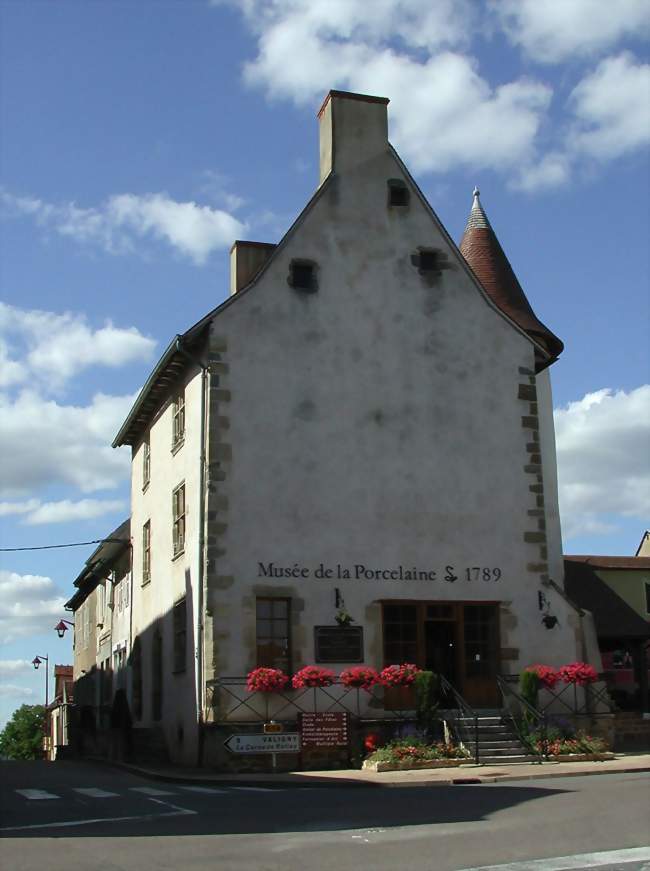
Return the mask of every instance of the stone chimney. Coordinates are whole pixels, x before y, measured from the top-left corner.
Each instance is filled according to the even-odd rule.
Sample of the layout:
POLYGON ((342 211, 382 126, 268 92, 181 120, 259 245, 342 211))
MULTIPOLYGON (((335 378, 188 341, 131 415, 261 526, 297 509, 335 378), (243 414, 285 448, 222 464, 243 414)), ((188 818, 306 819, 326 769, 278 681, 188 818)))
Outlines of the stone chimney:
POLYGON ((320 182, 321 184, 331 171, 346 172, 385 152, 388 147, 387 106, 390 101, 386 98, 334 90, 330 90, 318 114, 320 125, 320 182))
POLYGON ((230 253, 230 295, 234 295, 250 282, 268 260, 277 246, 276 244, 236 240, 232 246, 230 253))

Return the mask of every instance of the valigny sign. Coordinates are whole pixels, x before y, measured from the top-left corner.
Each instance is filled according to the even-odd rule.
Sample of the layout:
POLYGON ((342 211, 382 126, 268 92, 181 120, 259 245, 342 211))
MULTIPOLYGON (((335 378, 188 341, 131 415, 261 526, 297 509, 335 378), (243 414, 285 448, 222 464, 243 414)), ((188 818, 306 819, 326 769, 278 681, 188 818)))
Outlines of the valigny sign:
POLYGON ((300 733, 273 733, 269 734, 233 734, 224 743, 226 749, 233 753, 242 754, 276 753, 295 753, 300 752, 300 733))

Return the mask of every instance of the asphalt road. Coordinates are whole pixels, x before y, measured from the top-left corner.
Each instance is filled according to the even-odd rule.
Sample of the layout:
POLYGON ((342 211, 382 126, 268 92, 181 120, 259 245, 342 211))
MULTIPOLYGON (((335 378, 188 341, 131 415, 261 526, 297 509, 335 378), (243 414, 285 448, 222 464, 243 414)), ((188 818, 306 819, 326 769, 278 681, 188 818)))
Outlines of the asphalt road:
POLYGON ((502 871, 559 871, 597 867, 607 871, 650 869, 649 843, 650 779, 647 774, 613 774, 492 784, 394 788, 285 786, 281 789, 184 785, 150 781, 122 771, 87 763, 17 763, 0 762, 0 868, 15 871, 101 871, 165 869, 218 869, 222 871, 365 871, 457 871, 506 864, 502 871))

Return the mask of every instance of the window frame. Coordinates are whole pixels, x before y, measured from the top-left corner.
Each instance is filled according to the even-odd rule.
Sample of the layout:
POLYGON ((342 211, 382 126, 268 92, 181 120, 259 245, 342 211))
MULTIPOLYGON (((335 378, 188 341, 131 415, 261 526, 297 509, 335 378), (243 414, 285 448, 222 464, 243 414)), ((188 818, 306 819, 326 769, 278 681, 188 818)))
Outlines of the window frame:
POLYGON ((187 671, 187 598, 185 596, 173 605, 173 673, 178 674, 187 671))
POLYGON ((180 448, 184 442, 185 434, 185 390, 183 389, 174 396, 172 404, 172 453, 180 448))
POLYGON ((184 553, 185 548, 187 508, 186 503, 185 480, 175 487, 172 493, 172 558, 174 559, 184 553), (179 510, 179 497, 182 493, 182 511, 179 510))
POLYGON ((287 596, 257 595, 255 602, 255 626, 256 648, 256 667, 280 668, 288 674, 292 674, 292 660, 293 656, 292 643, 292 598, 287 596), (266 656, 261 653, 261 640, 266 639, 267 643, 272 642, 276 638, 287 638, 286 655, 282 657, 273 656, 273 657, 266 656), (285 633, 276 635, 271 625, 271 635, 261 635, 259 625, 261 620, 274 624, 284 623, 285 633), (260 602, 271 602, 271 617, 261 617, 258 612, 260 602), (273 604, 281 602, 286 604, 286 616, 273 617, 273 604), (284 664, 278 665, 278 659, 283 660, 284 664))
POLYGON ((143 491, 147 489, 151 480, 151 450, 150 437, 148 433, 143 443, 143 465, 142 470, 143 482, 142 487, 143 491))
POLYGON ((150 584, 151 578, 151 520, 149 519, 143 524, 142 531, 142 585, 150 584))

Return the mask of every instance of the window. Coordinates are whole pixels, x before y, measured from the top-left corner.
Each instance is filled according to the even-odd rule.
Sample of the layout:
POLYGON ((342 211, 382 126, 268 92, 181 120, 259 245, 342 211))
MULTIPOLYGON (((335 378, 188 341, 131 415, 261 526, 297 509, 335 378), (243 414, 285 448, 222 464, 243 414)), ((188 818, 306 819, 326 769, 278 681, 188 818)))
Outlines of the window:
POLYGON ((134 718, 141 721, 143 705, 142 662, 141 643, 139 638, 135 638, 131 655, 132 679, 132 701, 134 718))
POLYGON ((163 647, 162 636, 158 628, 154 633, 152 645, 152 659, 151 663, 152 667, 152 719, 158 721, 162 719, 163 696, 163 647))
POLYGON ((417 606, 408 604, 385 604, 383 611, 384 633, 384 665, 417 662, 418 652, 418 621, 417 606))
POLYGON ((147 488, 150 482, 151 466, 151 456, 150 437, 147 436, 143 444, 143 490, 147 488))
POLYGON ((172 496, 173 532, 173 557, 183 552, 185 539, 185 487, 183 483, 174 490, 172 496))
POLYGON ((645 581, 645 600, 646 612, 650 614, 650 582, 645 581))
POLYGON ((258 597, 256 601, 256 631, 257 667, 268 667, 281 669, 287 673, 291 672, 290 598, 258 597))
POLYGON ((184 392, 180 392, 174 399, 173 404, 172 437, 172 449, 179 447, 183 443, 185 432, 185 399, 184 392))
POLYGON ((420 273, 439 273, 441 268, 439 254, 436 250, 423 248, 419 248, 416 253, 411 256, 411 261, 418 269, 420 273))
POLYGON ((173 610, 173 631, 174 635, 173 644, 173 669, 175 673, 186 671, 187 610, 185 597, 175 604, 173 610))
POLYGON ((405 183, 400 179, 388 179, 388 203, 390 207, 406 207, 409 205, 410 193, 405 183))
POLYGON ((149 582, 151 578, 151 525, 149 520, 143 525, 142 546, 142 583, 144 584, 149 582))
POLYGON ((316 277, 316 264, 312 261, 295 259, 291 261, 288 282, 290 286, 298 290, 309 292, 315 292, 318 288, 316 277))

